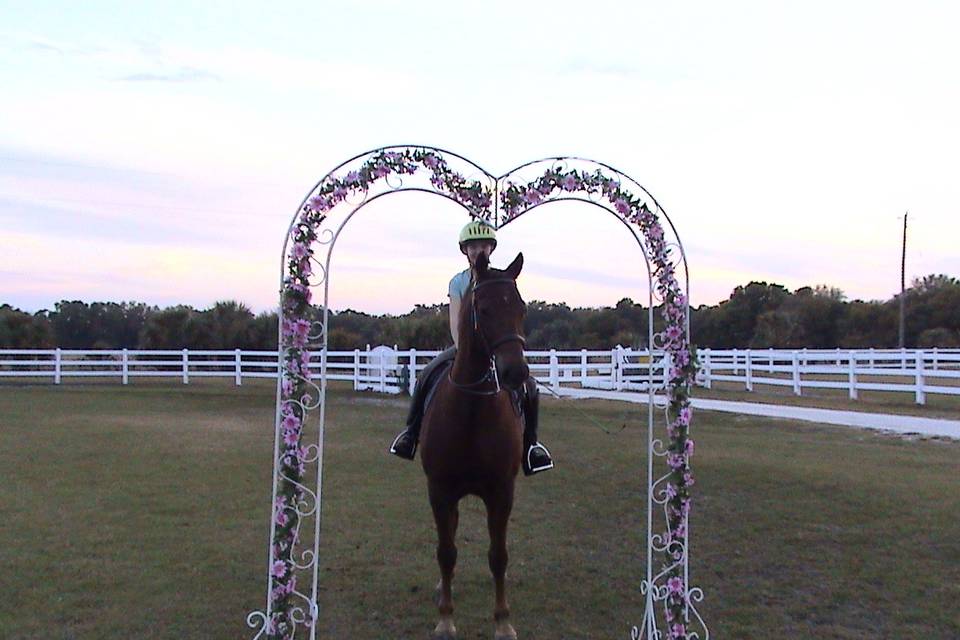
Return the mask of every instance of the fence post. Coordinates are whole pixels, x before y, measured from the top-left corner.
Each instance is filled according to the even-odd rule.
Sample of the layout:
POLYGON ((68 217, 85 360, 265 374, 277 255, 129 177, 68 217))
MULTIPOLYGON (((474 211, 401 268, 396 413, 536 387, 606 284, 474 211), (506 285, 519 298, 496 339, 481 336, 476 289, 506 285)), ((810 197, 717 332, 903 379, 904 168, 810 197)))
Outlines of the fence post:
POLYGON ((803 348, 802 353, 802 363, 804 367, 808 366, 809 363, 808 358, 807 348, 803 348))
POLYGON ((550 370, 549 374, 551 387, 555 389, 559 387, 558 373, 558 360, 555 349, 551 349, 549 359, 550 370))
POLYGON ((183 384, 188 384, 189 380, 188 355, 188 351, 185 347, 182 351, 182 380, 183 384))
POLYGON ((855 400, 859 399, 858 398, 856 370, 857 362, 857 355, 855 351, 851 350, 849 352, 848 370, 849 390, 849 398, 855 400))
POLYGON ((62 375, 62 352, 61 348, 57 348, 55 352, 54 380, 55 384, 60 384, 62 375))
POLYGON ((836 366, 840 368, 841 364, 840 347, 836 348, 836 366))
POLYGON ((127 347, 122 350, 122 362, 121 366, 122 372, 122 384, 127 386, 129 379, 129 370, 128 351, 127 347))
POLYGON ((793 389, 795 395, 800 396, 801 394, 800 367, 799 369, 799 355, 797 351, 792 351, 793 389))
POLYGON ((242 382, 241 380, 242 376, 241 350, 236 348, 235 353, 235 385, 240 386, 242 382))
POLYGON ((354 389, 355 391, 359 389, 360 379, 360 350, 355 348, 354 353, 354 389))
MULTIPOLYGON (((702 363, 704 374, 704 387, 708 390, 712 388, 711 369, 711 351, 708 347, 704 352, 702 363)), ((651 367, 652 365, 652 350, 651 352, 651 367)))
POLYGON ((739 375, 738 360, 738 351, 735 347, 732 351, 732 372, 734 376, 739 375))
POLYGON ((752 369, 751 354, 751 350, 747 349, 745 355, 745 364, 746 386, 746 391, 753 391, 752 369))
POLYGON ((384 354, 381 351, 379 359, 379 390, 382 394, 386 392, 386 371, 384 354))
POLYGON ((869 350, 869 368, 872 369, 875 367, 875 351, 873 347, 872 346, 869 350))
POLYGON ((409 352, 410 363, 409 367, 408 386, 409 395, 413 397, 417 378, 416 367, 417 353, 416 349, 410 349, 409 352))
POLYGON ((938 348, 933 346, 932 353, 932 358, 933 370, 936 371, 938 370, 938 348))
POLYGON ((616 348, 612 348, 610 360, 611 364, 611 390, 616 388, 617 373, 618 367, 616 356, 616 348))
POLYGON ((899 351, 901 351, 901 370, 906 370, 906 350, 907 349, 903 348, 899 351))
POLYGON ((672 355, 666 351, 664 352, 663 367, 663 374, 662 389, 668 388, 670 380, 672 366, 673 368, 672 355))
POLYGON ((922 350, 917 350, 915 360, 916 364, 915 377, 916 392, 915 394, 916 404, 925 405, 925 394, 924 387, 925 383, 924 368, 924 360, 922 350))
POLYGON ((588 362, 587 351, 586 349, 581 349, 581 386, 584 387, 586 386, 587 374, 587 366, 588 362))

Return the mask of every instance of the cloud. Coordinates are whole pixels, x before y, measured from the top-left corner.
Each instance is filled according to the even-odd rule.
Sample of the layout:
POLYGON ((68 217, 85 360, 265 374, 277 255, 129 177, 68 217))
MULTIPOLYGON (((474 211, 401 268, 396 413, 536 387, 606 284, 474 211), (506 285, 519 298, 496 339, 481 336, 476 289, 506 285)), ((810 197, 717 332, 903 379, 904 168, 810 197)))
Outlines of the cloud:
POLYGON ((221 77, 215 73, 201 69, 184 67, 177 71, 170 73, 161 73, 145 72, 130 74, 117 78, 118 81, 125 82, 165 82, 176 83, 210 81, 220 81, 221 77))

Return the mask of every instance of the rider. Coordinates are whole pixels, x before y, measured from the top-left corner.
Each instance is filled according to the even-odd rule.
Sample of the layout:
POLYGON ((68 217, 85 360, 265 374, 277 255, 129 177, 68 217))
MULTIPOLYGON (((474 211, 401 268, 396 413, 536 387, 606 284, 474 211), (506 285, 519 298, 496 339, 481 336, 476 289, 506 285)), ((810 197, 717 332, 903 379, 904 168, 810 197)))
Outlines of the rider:
MULTIPOLYGON (((449 323, 454 345, 445 350, 426 366, 417 380, 406 424, 406 429, 397 436, 390 447, 390 452, 400 457, 412 460, 416 453, 426 397, 435 383, 433 374, 442 364, 453 361, 456 355, 461 302, 476 276, 475 269, 478 258, 483 254, 488 258, 496 247, 496 237, 494 228, 485 222, 477 220, 467 224, 460 232, 459 241, 460 250, 468 259, 469 267, 452 278, 449 284, 450 310, 449 323)), ((526 476, 550 469, 554 466, 548 450, 537 439, 539 396, 535 380, 530 376, 521 387, 522 411, 524 418, 524 445, 523 468, 526 476)))

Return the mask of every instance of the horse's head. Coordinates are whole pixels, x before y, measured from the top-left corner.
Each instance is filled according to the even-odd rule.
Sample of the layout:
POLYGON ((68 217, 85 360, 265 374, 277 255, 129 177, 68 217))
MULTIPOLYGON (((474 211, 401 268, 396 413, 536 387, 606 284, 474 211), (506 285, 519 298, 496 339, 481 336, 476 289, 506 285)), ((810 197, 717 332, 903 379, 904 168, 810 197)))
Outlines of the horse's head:
POLYGON ((503 385, 516 390, 529 376, 529 368, 522 352, 525 342, 523 335, 523 323, 526 313, 526 305, 519 293, 516 282, 523 265, 523 257, 521 252, 505 270, 495 269, 489 266, 486 256, 481 256, 476 265, 477 279, 473 288, 469 314, 466 319, 470 321, 474 350, 494 358, 498 377, 503 385))

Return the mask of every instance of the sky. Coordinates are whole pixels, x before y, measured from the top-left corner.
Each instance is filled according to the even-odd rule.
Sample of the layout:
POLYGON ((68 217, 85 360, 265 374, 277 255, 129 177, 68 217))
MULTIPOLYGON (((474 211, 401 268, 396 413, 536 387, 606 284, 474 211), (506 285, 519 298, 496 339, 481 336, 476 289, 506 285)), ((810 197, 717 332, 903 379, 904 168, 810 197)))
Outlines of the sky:
MULTIPOLYGON (((899 291, 903 213, 909 211, 907 278, 937 273, 959 276, 960 40, 955 37, 960 5, 946 2, 510 2, 103 2, 0 2, 0 301, 28 311, 50 308, 57 300, 135 300, 163 306, 184 303, 204 309, 220 299, 238 299, 258 312, 276 306, 283 235, 303 196, 326 172, 357 153, 391 144, 421 144, 450 149, 499 175, 528 160, 568 154, 592 158, 627 172, 656 197, 677 227, 689 263, 692 304, 715 304, 752 279, 796 287, 821 284, 838 287, 851 299, 886 299, 899 291)), ((363 208, 342 234, 331 273, 331 308, 403 314, 415 304, 445 302, 447 280, 466 265, 455 244, 466 214, 444 199, 405 192, 363 208)), ((526 258, 520 288, 525 298, 592 307, 648 298, 643 259, 620 223, 589 205, 564 203, 541 208, 503 229, 493 265, 504 266, 521 250, 526 258)))

